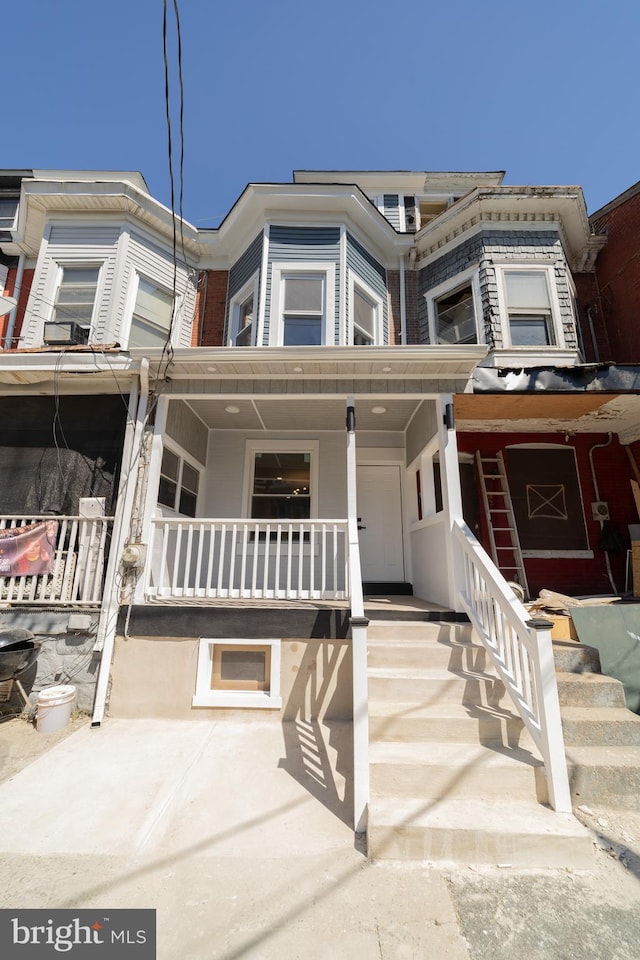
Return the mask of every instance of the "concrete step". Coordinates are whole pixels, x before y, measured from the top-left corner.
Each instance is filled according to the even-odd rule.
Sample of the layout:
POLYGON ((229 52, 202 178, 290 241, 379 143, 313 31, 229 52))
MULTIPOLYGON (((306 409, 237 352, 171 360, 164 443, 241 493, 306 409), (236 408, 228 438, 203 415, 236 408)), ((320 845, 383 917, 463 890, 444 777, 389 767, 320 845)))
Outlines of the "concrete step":
POLYGON ((588 830, 571 815, 556 813, 534 801, 503 802, 461 799, 451 797, 445 802, 423 799, 374 798, 369 805, 368 850, 371 859, 414 860, 485 864, 507 864, 520 868, 560 868, 587 869, 593 865, 593 845, 588 830))
POLYGON ((591 707, 615 707, 622 708, 626 707, 624 688, 621 682, 610 677, 597 673, 574 673, 556 672, 560 706, 591 707))
POLYGON ((458 670, 464 669, 483 670, 488 662, 488 655, 482 647, 474 644, 445 641, 426 641, 416 640, 398 640, 391 642, 384 640, 368 640, 368 663, 370 667, 388 666, 425 668, 430 667, 458 670))
POLYGON ((627 709, 611 707, 571 707, 562 707, 561 712, 565 746, 608 746, 640 746, 640 717, 627 709))
POLYGON ((431 640, 435 642, 442 642, 446 641, 462 643, 471 642, 472 628, 470 624, 459 624, 436 622, 397 621, 381 621, 371 620, 367 632, 369 640, 385 640, 391 642, 402 640, 431 640))
POLYGON ((483 671, 461 671, 457 673, 437 668, 429 669, 372 667, 368 671, 369 696, 376 700, 391 700, 412 703, 432 704, 449 702, 460 703, 472 703, 495 706, 504 695, 504 686, 493 674, 483 671))
POLYGON ((584 803, 610 807, 626 807, 637 808, 640 795, 640 746, 572 746, 566 749, 571 794, 576 806, 584 803))
POLYGON ((582 644, 578 641, 566 640, 554 640, 552 645, 555 665, 557 671, 565 672, 582 673, 588 672, 601 673, 599 653, 595 648, 582 644))
POLYGON ((369 700, 369 733, 371 741, 386 741, 467 743, 529 748, 533 746, 530 736, 521 719, 509 711, 496 707, 456 703, 421 704, 387 700, 381 701, 369 700))
POLYGON ((536 795, 536 768, 542 767, 542 761, 524 749, 491 749, 479 744, 412 742, 375 742, 370 745, 370 759, 371 793, 373 797, 425 797, 443 800, 452 797, 475 797, 503 799, 506 795, 513 799, 548 801, 544 775, 539 778, 539 791, 536 795))

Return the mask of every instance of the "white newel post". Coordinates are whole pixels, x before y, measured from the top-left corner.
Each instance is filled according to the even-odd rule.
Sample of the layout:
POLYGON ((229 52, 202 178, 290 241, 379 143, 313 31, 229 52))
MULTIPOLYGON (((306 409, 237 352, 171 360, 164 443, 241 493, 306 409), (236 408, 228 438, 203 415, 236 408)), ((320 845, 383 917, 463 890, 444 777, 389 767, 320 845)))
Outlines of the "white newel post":
POLYGON ((347 397, 347 504, 349 559, 353 683, 354 784, 354 826, 356 833, 366 832, 369 794, 369 771, 368 748, 369 744, 368 721, 367 644, 367 632, 368 620, 364 614, 360 557, 358 535, 356 469, 355 405, 353 397, 347 397))
POLYGON ((537 647, 538 656, 531 658, 536 682, 536 689, 540 691, 544 703, 538 706, 541 722, 542 755, 545 760, 545 766, 550 806, 558 812, 572 812, 572 805, 565 751, 551 633, 552 623, 543 619, 531 619, 526 622, 537 647))
POLYGON ((451 609, 461 612, 460 588, 464 582, 463 558, 454 535, 454 526, 457 520, 463 518, 459 465, 453 399, 453 395, 442 395, 439 404, 439 445, 442 497, 447 526, 446 551, 447 576, 449 597, 448 603, 451 609))

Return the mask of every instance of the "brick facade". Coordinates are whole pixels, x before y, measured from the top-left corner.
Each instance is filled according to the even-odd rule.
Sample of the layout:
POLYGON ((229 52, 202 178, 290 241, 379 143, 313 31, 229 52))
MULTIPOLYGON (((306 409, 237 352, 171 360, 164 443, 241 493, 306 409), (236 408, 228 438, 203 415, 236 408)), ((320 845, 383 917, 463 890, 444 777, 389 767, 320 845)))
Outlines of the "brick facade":
POLYGON ((607 235, 607 244, 600 253, 596 262, 596 274, 602 322, 608 331, 610 355, 600 359, 614 358, 617 363, 629 363, 638 362, 640 353, 640 183, 616 201, 604 208, 601 216, 596 215, 590 219, 594 232, 607 235))
POLYGON ((228 282, 228 271, 218 271, 212 270, 202 272, 199 280, 192 338, 192 346, 224 346, 224 336, 228 282))

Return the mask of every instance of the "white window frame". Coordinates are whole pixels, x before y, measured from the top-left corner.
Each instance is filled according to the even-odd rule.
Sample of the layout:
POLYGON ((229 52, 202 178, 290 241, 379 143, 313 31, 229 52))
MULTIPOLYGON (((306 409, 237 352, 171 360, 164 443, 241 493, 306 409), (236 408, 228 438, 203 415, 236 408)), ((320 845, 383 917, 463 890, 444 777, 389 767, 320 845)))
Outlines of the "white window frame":
MULTIPOLYGON (((173 298, 173 291, 158 279, 148 274, 138 270, 134 270, 134 275, 130 284, 129 299, 126 312, 128 318, 126 343, 129 348, 133 321, 137 300, 140 281, 141 279, 173 298)), ((184 297, 176 292, 176 296, 172 311, 173 327, 171 327, 171 318, 168 333, 167 345, 172 345, 176 335, 176 331, 180 325, 180 318, 184 297)))
POLYGON ((502 341, 503 347, 515 352, 532 353, 540 353, 541 351, 566 349, 560 306, 555 277, 554 265, 548 261, 532 261, 522 262, 511 260, 494 264, 496 275, 496 284, 501 323, 502 341), (535 272, 544 274, 549 295, 551 332, 553 336, 553 343, 538 345, 530 345, 512 344, 506 287, 506 275, 510 272, 535 272))
POLYGON ((348 279, 349 303, 349 315, 347 336, 348 344, 353 345, 355 329, 355 291, 357 287, 363 297, 371 302, 374 312, 372 345, 379 345, 383 343, 383 299, 365 281, 352 270, 349 270, 348 279))
POLYGON ((277 638, 258 639, 242 638, 224 639, 200 638, 199 643, 195 694, 192 700, 192 707, 239 707, 261 709, 267 708, 278 709, 282 707, 282 699, 280 694, 281 658, 281 641, 277 638), (216 645, 241 648, 246 645, 271 647, 269 691, 231 690, 211 690, 211 675, 213 664, 214 649, 216 645))
POLYGON ((227 341, 227 345, 231 347, 237 347, 236 340, 239 333, 239 324, 242 306, 252 295, 254 302, 254 317, 252 327, 251 342, 247 346, 255 346, 257 342, 257 332, 259 313, 259 270, 234 294, 229 303, 229 327, 227 341))
POLYGON ((437 320, 436 301, 461 287, 470 285, 472 290, 476 337, 476 343, 481 344, 485 343, 484 326, 482 322, 482 300, 479 279, 479 265, 477 264, 429 290, 424 294, 427 304, 429 331, 429 345, 438 345, 437 336, 437 320))
POLYGON ((243 509, 245 517, 251 518, 251 503, 253 488, 256 453, 310 453, 310 519, 318 519, 318 491, 319 471, 318 466, 319 440, 283 440, 245 440, 245 454, 243 496, 243 509))
MULTIPOLYGON (((73 270, 98 269, 98 274, 91 317, 88 327, 88 343, 93 342, 97 316, 102 299, 102 292, 105 260, 97 260, 83 259, 78 261, 68 260, 55 261, 55 279, 49 314, 45 321, 55 321, 58 294, 62 285, 65 269, 73 270)), ((60 316, 61 321, 73 319, 60 316)), ((78 324, 85 329, 85 324, 78 324)))
POLYGON ((162 451, 158 474, 158 490, 156 496, 156 507, 162 512, 169 511, 172 516, 189 518, 190 515, 180 513, 179 508, 182 485, 183 468, 185 462, 198 473, 198 490, 196 496, 196 511, 194 516, 198 518, 202 492, 202 485, 203 467, 195 458, 177 444, 169 442, 165 437, 162 444, 162 451), (160 482, 162 475, 162 458, 166 449, 179 458, 178 476, 176 482, 176 494, 173 507, 160 502, 158 498, 160 490, 160 482))
POLYGON ((0 231, 14 232, 16 228, 20 204, 20 194, 15 195, 0 195, 0 200, 9 201, 16 201, 16 207, 13 219, 9 224, 9 222, 4 226, 0 225, 0 231))
POLYGON ((335 284, 336 264, 332 262, 276 262, 272 263, 271 300, 269 331, 269 346, 282 346, 284 335, 284 320, 283 316, 284 300, 284 282, 288 276, 296 276, 322 277, 324 282, 323 311, 321 345, 336 345, 335 322, 335 284))

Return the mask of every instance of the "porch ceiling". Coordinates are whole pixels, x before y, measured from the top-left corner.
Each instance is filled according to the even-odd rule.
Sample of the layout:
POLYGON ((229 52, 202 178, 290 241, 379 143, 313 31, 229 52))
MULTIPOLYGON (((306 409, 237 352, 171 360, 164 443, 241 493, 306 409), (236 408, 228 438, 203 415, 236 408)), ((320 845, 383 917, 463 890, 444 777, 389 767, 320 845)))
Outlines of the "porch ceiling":
POLYGON ((502 432, 577 433, 613 432, 618 434, 623 443, 630 443, 640 438, 640 395, 584 394, 504 394, 478 395, 468 394, 455 396, 456 424, 458 430, 468 432, 498 431, 502 432))
MULTIPOLYGON (((186 401, 209 429, 265 430, 270 431, 297 430, 341 430, 345 428, 346 407, 344 398, 296 398, 274 399, 267 398, 243 399, 235 398, 231 399, 191 399, 186 401)), ((357 430, 376 431, 404 431, 421 400, 417 398, 409 399, 374 398, 358 397, 356 401, 357 430), (374 408, 385 411, 381 413, 373 413, 374 408)))

